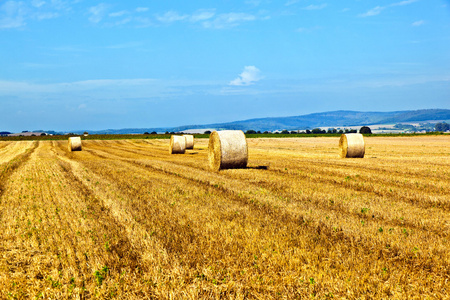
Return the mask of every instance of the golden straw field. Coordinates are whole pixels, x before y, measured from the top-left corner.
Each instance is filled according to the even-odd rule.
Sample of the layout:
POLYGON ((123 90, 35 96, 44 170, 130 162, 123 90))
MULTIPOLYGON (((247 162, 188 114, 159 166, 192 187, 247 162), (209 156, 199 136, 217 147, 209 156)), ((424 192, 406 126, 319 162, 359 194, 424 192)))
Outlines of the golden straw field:
POLYGON ((169 155, 169 140, 84 140, 82 151, 68 152, 67 141, 0 141, 0 299, 311 299, 450 299, 450 135, 410 137, 365 137, 366 153, 364 159, 340 159, 337 137, 248 139, 249 161, 247 169, 209 171, 207 139, 196 139, 194 148, 181 155, 169 155))

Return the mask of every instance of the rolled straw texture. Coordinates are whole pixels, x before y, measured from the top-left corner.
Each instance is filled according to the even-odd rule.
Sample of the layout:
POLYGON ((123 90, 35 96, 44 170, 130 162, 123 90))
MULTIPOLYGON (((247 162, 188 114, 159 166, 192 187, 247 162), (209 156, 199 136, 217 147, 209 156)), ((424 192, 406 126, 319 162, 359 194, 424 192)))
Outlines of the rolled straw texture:
POLYGON ((186 138, 182 136, 171 135, 170 142, 169 153, 172 154, 183 154, 185 153, 186 145, 186 138))
POLYGON ((82 150, 82 146, 81 139, 80 137, 69 137, 68 142, 68 148, 69 152, 76 151, 80 151, 82 150))
POLYGON ((365 142, 362 134, 356 133, 349 134, 342 134, 339 141, 340 155, 341 158, 363 158, 365 153, 365 142))
POLYGON ((185 137, 186 141, 186 149, 193 149, 194 147, 194 136, 192 135, 182 135, 185 137))
POLYGON ((223 169, 244 168, 247 166, 248 158, 248 148, 245 134, 240 130, 225 130, 223 131, 216 131, 212 132, 209 139, 208 152, 209 163, 211 169, 217 171, 223 169))

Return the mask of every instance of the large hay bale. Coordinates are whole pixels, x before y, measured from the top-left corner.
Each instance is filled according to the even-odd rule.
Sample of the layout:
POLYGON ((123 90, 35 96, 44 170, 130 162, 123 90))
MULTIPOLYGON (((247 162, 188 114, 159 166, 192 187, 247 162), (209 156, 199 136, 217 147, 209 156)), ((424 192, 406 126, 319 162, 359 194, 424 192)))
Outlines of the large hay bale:
POLYGON ((186 145, 186 138, 182 136, 172 135, 170 139, 170 143, 169 152, 171 154, 183 154, 185 153, 186 145))
POLYGON ((363 158, 365 153, 365 142, 362 134, 356 133, 352 133, 348 134, 342 134, 339 141, 340 155, 341 158, 363 158))
POLYGON ((80 151, 82 150, 82 146, 81 139, 80 137, 69 137, 68 142, 68 148, 69 152, 76 151, 80 151))
POLYGON ((186 141, 186 149, 193 149, 194 147, 194 136, 192 135, 182 135, 185 137, 186 141))
POLYGON ((209 163, 212 170, 218 171, 222 169, 243 168, 247 167, 248 157, 248 148, 245 134, 240 130, 225 130, 223 131, 216 131, 212 132, 209 139, 208 152, 209 163))

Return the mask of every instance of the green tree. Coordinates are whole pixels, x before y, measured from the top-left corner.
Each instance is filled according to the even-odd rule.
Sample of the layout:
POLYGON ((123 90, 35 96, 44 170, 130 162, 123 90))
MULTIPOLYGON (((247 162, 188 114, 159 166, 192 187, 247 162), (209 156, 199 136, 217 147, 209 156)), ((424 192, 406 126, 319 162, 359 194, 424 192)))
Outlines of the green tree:
POLYGON ((444 132, 445 131, 450 130, 450 124, 445 123, 447 122, 443 122, 441 123, 436 123, 435 128, 436 131, 440 131, 444 132))
POLYGON ((319 129, 321 128, 315 128, 310 132, 314 134, 319 134, 326 133, 326 131, 324 130, 319 129))
POLYGON ((359 133, 364 134, 372 134, 370 127, 364 126, 360 128, 359 133))
POLYGON ((248 130, 244 133, 247 134, 255 134, 258 133, 254 130, 248 130))

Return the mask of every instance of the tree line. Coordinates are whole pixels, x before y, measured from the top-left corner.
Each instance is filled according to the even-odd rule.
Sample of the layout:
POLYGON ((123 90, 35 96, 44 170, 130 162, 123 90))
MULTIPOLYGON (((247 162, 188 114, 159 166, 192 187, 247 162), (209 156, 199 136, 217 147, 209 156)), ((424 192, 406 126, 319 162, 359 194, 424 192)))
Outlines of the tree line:
MULTIPOLYGON (((328 128, 328 130, 317 128, 315 128, 311 130, 307 129, 303 131, 297 131, 291 130, 293 131, 284 130, 280 132, 274 132, 264 131, 264 132, 252 130, 248 130, 244 133, 247 134, 334 134, 353 133, 357 133, 359 132, 355 129, 342 129, 338 130, 335 128, 328 128)), ((364 126, 360 128, 359 133, 366 134, 370 134, 372 133, 370 127, 364 126)))

